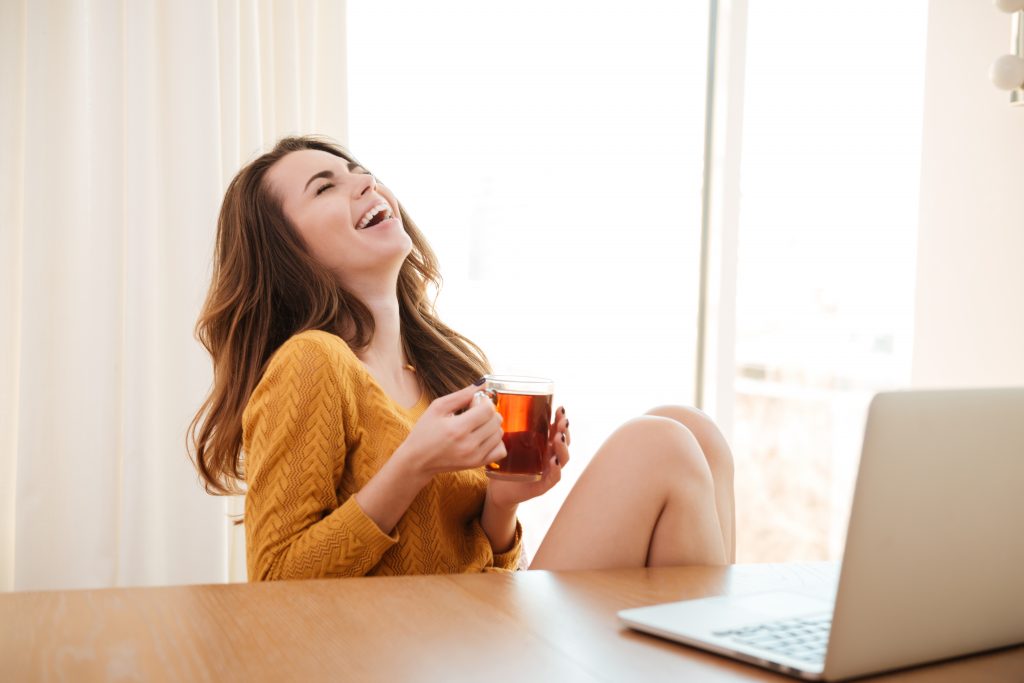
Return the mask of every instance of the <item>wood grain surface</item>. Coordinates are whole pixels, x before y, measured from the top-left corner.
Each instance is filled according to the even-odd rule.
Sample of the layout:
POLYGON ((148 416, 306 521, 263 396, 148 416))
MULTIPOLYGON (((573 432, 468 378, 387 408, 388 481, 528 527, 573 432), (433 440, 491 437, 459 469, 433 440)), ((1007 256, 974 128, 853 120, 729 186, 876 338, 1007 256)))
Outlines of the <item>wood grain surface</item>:
MULTIPOLYGON (((792 679, 625 629, 616 619, 617 610, 673 600, 785 588, 814 595, 827 593, 834 582, 834 564, 787 564, 593 571, 342 579, 269 583, 15 593, 0 594, 0 681, 316 680, 351 681, 515 681, 520 683, 579 681, 787 681, 792 679)), ((1024 646, 862 680, 879 681, 1024 681, 1024 646)))

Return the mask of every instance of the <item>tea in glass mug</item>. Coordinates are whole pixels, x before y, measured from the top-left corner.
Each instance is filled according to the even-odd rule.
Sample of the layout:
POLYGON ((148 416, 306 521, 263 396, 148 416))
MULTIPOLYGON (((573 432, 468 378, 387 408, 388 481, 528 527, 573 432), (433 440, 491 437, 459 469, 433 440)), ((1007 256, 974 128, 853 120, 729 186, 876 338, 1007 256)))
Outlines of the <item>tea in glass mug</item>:
POLYGON ((482 390, 491 399, 502 418, 503 440, 508 456, 487 466, 486 474, 492 478, 523 481, 536 481, 542 477, 548 455, 548 439, 552 413, 553 383, 550 379, 518 376, 488 375, 482 390))

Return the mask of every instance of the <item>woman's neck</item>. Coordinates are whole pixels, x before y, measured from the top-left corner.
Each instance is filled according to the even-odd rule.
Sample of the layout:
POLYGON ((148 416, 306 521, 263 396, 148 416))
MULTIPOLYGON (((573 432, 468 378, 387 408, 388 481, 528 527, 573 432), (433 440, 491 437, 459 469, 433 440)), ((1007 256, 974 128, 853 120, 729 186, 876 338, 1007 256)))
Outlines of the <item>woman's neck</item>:
POLYGON ((369 308, 374 320, 374 333, 370 344, 357 354, 366 363, 378 368, 398 371, 402 370, 409 361, 405 358, 401 335, 400 312, 397 296, 372 299, 363 299, 363 303, 369 308))
POLYGON ((373 315, 375 327, 373 337, 369 345, 358 351, 357 355, 377 382, 391 398, 406 407, 411 406, 420 394, 421 389, 418 379, 414 373, 409 371, 409 361, 405 355, 402 342, 399 303, 395 294, 389 296, 369 297, 364 296, 360 298, 373 315))
POLYGON ((363 279, 350 279, 342 285, 354 295, 369 309, 374 321, 374 330, 372 338, 367 346, 356 351, 357 356, 377 382, 392 398, 407 407, 412 405, 422 390, 418 377, 409 370, 410 360, 406 357, 402 341, 400 308, 397 290, 398 268, 388 277, 378 273, 363 279))

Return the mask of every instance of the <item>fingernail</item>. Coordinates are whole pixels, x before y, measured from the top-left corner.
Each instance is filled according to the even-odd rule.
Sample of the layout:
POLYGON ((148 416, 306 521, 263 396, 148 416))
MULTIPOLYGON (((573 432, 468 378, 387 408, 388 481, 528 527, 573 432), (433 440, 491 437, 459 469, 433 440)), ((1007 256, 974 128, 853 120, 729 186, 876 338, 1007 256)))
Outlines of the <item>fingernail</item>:
POLYGON ((570 427, 569 426, 569 422, 567 419, 566 424, 566 428, 570 427))
POLYGON ((473 383, 475 386, 479 386, 483 385, 486 381, 486 377, 480 377, 480 378, 474 381, 473 383))
POLYGON ((564 433, 561 434, 561 439, 564 444, 566 441, 566 437, 564 433))

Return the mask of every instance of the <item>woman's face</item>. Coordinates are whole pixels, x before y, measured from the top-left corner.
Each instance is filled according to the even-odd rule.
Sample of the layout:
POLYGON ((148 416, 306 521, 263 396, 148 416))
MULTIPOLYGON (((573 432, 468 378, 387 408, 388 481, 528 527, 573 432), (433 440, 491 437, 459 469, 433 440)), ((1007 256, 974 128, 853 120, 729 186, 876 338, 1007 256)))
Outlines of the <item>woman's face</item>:
POLYGON ((266 178, 272 191, 280 198, 284 214, 297 230, 315 258, 334 273, 342 284, 355 289, 368 278, 375 280, 388 273, 395 277, 405 258, 411 251, 412 242, 402 223, 396 198, 362 167, 325 151, 309 149, 288 153, 268 170, 266 178))

